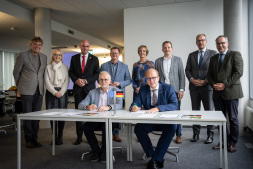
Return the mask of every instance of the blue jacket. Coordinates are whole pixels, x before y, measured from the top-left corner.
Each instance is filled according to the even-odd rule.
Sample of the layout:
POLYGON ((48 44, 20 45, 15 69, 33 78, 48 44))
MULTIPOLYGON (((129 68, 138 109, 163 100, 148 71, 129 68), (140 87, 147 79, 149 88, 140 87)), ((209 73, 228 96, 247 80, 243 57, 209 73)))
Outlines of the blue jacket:
POLYGON ((101 65, 101 71, 107 71, 111 76, 112 83, 113 82, 119 82, 120 84, 119 89, 124 92, 124 99, 125 97, 125 87, 131 84, 131 78, 128 67, 127 65, 119 61, 118 60, 118 65, 117 70, 115 76, 112 75, 114 75, 112 71, 112 61, 109 61, 101 65))
MULTIPOLYGON (((155 107, 157 107, 161 110, 159 111, 170 111, 177 110, 178 108, 178 102, 177 97, 175 93, 174 89, 171 85, 163 83, 159 83, 158 100, 158 101, 155 107)), ((144 109, 147 110, 151 109, 151 97, 150 86, 148 85, 144 85, 146 86, 141 87, 139 92, 133 103, 131 105, 130 109, 135 104, 137 104, 138 107, 140 107, 144 106, 144 109)))

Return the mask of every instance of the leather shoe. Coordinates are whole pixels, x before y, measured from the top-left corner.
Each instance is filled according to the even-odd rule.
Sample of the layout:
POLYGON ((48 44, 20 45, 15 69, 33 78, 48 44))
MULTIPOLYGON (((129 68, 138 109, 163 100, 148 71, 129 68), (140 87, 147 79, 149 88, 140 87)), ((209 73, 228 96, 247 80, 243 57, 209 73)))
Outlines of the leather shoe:
POLYGON ((72 144, 77 145, 81 144, 82 140, 78 139, 72 144))
POLYGON ((147 165, 147 169, 158 169, 157 162, 152 160, 152 158, 148 163, 147 165))
POLYGON ((35 148, 34 144, 31 142, 26 142, 26 147, 31 148, 35 148))
MULTIPOLYGON (((219 150, 220 148, 220 144, 218 144, 218 145, 213 147, 214 150, 219 150)), ((224 148, 224 144, 222 144, 222 148, 224 148)))
POLYGON ((191 142, 197 142, 198 139, 199 141, 199 135, 195 134, 194 134, 192 139, 191 142))
POLYGON ((99 160, 101 163, 106 163, 106 153, 105 152, 101 152, 99 160))
POLYGON ((230 153, 236 152, 236 146, 234 145, 229 145, 228 150, 228 152, 232 152, 230 153))
POLYGON ((182 142, 181 136, 177 136, 176 141, 177 144, 181 144, 182 142))
POLYGON ((209 144, 213 142, 213 136, 208 136, 206 142, 205 140, 205 144, 209 144))
POLYGON ((37 140, 34 140, 33 143, 35 147, 42 147, 42 144, 38 143, 37 140))
POLYGON ((164 166, 164 160, 163 158, 162 162, 156 161, 158 169, 159 168, 163 168, 164 166))
POLYGON ((114 135, 113 137, 113 141, 118 142, 122 142, 122 140, 118 135, 114 135))
POLYGON ((90 159, 91 162, 95 162, 99 160, 100 152, 99 151, 97 152, 93 152, 93 154, 90 159))

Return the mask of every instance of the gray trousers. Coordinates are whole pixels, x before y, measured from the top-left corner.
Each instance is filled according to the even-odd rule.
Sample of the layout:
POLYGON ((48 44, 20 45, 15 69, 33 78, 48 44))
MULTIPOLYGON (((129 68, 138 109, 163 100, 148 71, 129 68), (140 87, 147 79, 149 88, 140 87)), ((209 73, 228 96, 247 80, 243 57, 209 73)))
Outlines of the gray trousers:
MULTIPOLYGON (((205 111, 206 110, 214 110, 214 104, 212 99, 212 95, 213 91, 207 90, 204 91, 199 88, 200 89, 194 90, 190 90, 191 101, 192 105, 192 110, 200 110, 201 108, 201 100, 202 102, 205 111)), ((213 125, 207 125, 207 135, 209 136, 214 134, 215 126, 213 125)), ((200 131, 200 125, 193 125, 193 134, 195 134, 199 135, 200 131)))

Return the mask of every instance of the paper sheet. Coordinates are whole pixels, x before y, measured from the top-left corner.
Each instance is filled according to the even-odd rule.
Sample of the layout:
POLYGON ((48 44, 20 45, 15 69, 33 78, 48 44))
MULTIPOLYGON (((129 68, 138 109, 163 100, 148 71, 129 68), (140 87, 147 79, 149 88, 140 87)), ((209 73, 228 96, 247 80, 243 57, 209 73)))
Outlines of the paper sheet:
POLYGON ((174 114, 163 114, 158 117, 162 118, 176 118, 180 115, 174 114))

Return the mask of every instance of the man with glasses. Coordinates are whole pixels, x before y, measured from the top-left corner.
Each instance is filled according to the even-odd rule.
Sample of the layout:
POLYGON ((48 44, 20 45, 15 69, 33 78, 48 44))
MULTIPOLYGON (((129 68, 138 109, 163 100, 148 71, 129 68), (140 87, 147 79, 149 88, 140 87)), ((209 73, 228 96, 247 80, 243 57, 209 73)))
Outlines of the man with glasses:
MULTIPOLYGON (((33 37, 30 43, 30 50, 20 53, 16 60, 14 67, 13 74, 18 89, 18 93, 21 95, 22 105, 22 113, 27 113, 41 110, 43 100, 44 88, 44 73, 47 63, 47 56, 40 52, 43 45, 43 40, 39 37, 33 37)), ((27 148, 41 147, 42 145, 37 142, 37 137, 39 129, 39 120, 24 120, 24 131, 27 148)))
MULTIPOLYGON (((72 56, 69 70, 69 75, 74 84, 73 87, 73 92, 75 100, 75 109, 78 109, 78 106, 81 101, 88 95, 89 91, 95 88, 95 83, 98 78, 99 72, 99 61, 97 57, 89 53, 89 50, 90 44, 88 40, 82 40, 80 44, 81 53, 76 55, 72 56)), ((75 142, 72 144, 77 145, 79 145, 82 141, 82 137, 83 131, 82 126, 82 122, 76 122, 76 130, 77 138, 75 142)))
MULTIPOLYGON (((228 134, 228 151, 232 153, 236 151, 236 144, 238 140, 239 132, 238 113, 238 109, 239 99, 243 97, 243 93, 241 84, 240 79, 243 74, 243 60, 240 52, 228 50, 229 43, 227 37, 223 35, 216 38, 216 46, 219 53, 211 57, 209 66, 208 75, 208 80, 209 84, 213 87, 213 98, 215 110, 222 111, 225 117, 228 117, 229 123, 229 130, 227 130, 228 134)), ((220 144, 212 148, 214 149, 221 149, 220 144)))
MULTIPOLYGON (((215 55, 217 52, 213 50, 207 49, 206 46, 207 42, 205 34, 198 34, 196 37, 196 45, 198 46, 198 50, 193 52, 189 54, 185 70, 186 76, 188 78, 189 82, 189 86, 190 94, 191 98, 192 110, 201 110, 201 100, 203 105, 205 111, 211 110, 214 110, 214 107, 212 97, 213 88, 210 86, 207 80, 207 73, 211 56, 215 55)), ((207 138, 205 142, 205 144, 209 144, 213 142, 214 133, 215 127, 214 125, 207 125, 207 138)), ((195 142, 200 139, 199 138, 200 130, 200 125, 193 125, 193 137, 191 141, 195 142)))
MULTIPOLYGON (((130 107, 130 111, 135 112, 139 111, 141 108, 143 106, 147 113, 153 113, 165 111, 173 111, 178 109, 178 101, 173 86, 165 83, 159 83, 159 76, 157 70, 153 69, 149 69, 146 73, 146 80, 148 85, 141 87, 137 96, 134 100, 130 107)), ((147 124, 137 123, 134 131, 139 141, 147 156, 152 158, 147 165, 147 169, 151 169, 162 168, 164 167, 164 156, 170 144, 172 139, 175 134, 176 128, 177 125, 171 124, 147 124), (155 149, 155 151, 148 134, 153 131, 162 131, 162 134, 155 149)))
MULTIPOLYGON (((181 100, 183 98, 185 87, 185 77, 183 65, 181 58, 176 56, 172 55, 173 48, 172 47, 172 42, 168 41, 164 41, 162 45, 162 50, 164 54, 164 56, 157 59, 156 59, 155 63, 155 67, 158 72, 159 72, 160 82, 163 82, 169 84, 173 86, 177 96, 178 100, 178 110, 180 110, 181 100)), ((175 142, 179 144, 182 143, 181 134, 182 136, 181 130, 181 126, 179 123, 177 126, 176 135, 177 137, 175 142)))
MULTIPOLYGON (((116 87, 122 91, 123 91, 124 95, 123 100, 123 109, 125 106, 125 87, 131 84, 131 78, 128 67, 127 65, 119 61, 120 49, 117 47, 112 47, 110 52, 111 60, 101 65, 101 71, 106 71, 110 74, 111 78, 111 82, 110 86, 116 87)), ((116 127, 113 133, 113 140, 117 142, 122 142, 122 140, 119 136, 119 129, 117 128, 116 127)), ((122 128, 122 124, 121 123, 119 128, 122 128)))
MULTIPOLYGON (((111 82, 111 78, 109 73, 105 71, 102 71, 99 75, 99 83, 101 87, 91 90, 84 100, 79 103, 78 109, 92 111, 96 111, 101 112, 114 110, 114 98, 109 98, 109 92, 112 91, 120 91, 119 89, 113 86, 110 86, 111 82)), ((100 162, 105 163, 106 161, 106 142, 105 123, 103 122, 87 122, 83 124, 83 130, 88 142, 89 143, 92 150, 93 154, 90 159, 91 162, 95 162, 99 160, 100 162), (100 149, 100 147, 94 132, 97 130, 102 130, 102 145, 100 149)), ((118 97, 116 99, 116 109, 118 110, 122 109, 122 98, 118 97)))

